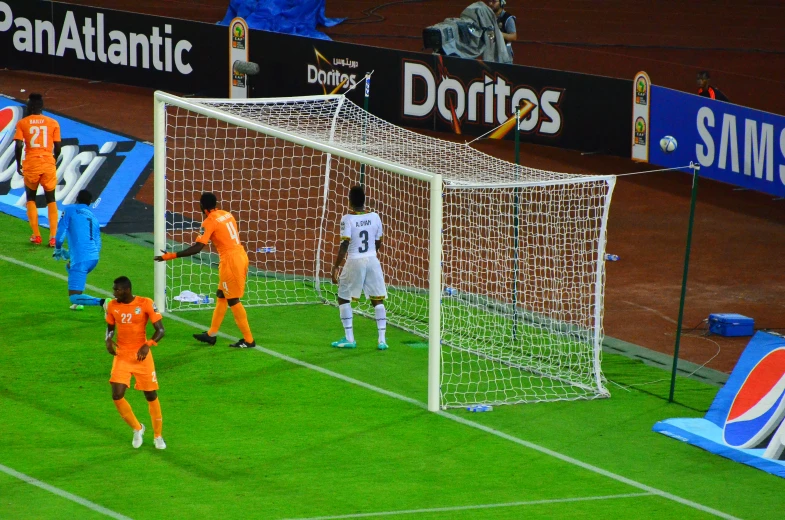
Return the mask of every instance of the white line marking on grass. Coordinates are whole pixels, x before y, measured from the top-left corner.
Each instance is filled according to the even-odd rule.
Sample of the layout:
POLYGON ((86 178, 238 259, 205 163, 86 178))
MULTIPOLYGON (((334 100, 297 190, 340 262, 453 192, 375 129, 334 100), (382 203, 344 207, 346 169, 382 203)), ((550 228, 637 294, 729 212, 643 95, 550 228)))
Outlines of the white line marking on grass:
POLYGON ((625 494, 601 496, 568 498, 558 499, 549 499, 492 504, 447 507, 407 510, 402 510, 385 512, 363 513, 332 516, 326 516, 291 519, 285 520, 333 520, 389 516, 404 515, 426 513, 432 513, 487 509, 549 504, 604 500, 624 498, 632 498, 648 496, 652 496, 652 493, 633 493, 631 494, 625 494))
POLYGON ((61 497, 79 504, 104 515, 120 520, 132 520, 131 518, 115 512, 85 499, 50 485, 0 464, 0 471, 25 482, 50 492, 61 497))
MULTIPOLYGON (((723 512, 627 478, 560 453, 453 414, 445 411, 433 412, 446 418, 504 439, 563 461, 647 492, 727 520, 741 520, 736 517, 723 512)), ((269 355, 341 380, 414 405, 427 410, 427 404, 416 400, 375 386, 364 382, 265 348, 257 346, 256 349, 269 355)), ((0 255, 1 260, 67 281, 67 276, 12 258, 0 255)), ((206 326, 166 312, 167 318, 186 324, 200 330, 206 330, 206 326)), ((85 287, 101 294, 112 296, 109 292, 91 285, 85 287)), ((219 336, 235 341, 240 339, 220 332, 219 336)))
POLYGON ((667 321, 675 325, 678 323, 677 321, 657 310, 646 306, 629 301, 625 300, 622 302, 630 305, 650 312, 667 321))

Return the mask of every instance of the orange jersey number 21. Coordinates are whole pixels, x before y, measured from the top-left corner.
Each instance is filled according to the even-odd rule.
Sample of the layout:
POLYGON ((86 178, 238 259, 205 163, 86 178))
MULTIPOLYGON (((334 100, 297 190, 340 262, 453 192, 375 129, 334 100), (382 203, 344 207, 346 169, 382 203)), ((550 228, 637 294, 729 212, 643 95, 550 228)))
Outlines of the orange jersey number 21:
POLYGON ((29 144, 30 148, 41 148, 39 147, 47 148, 47 127, 43 125, 41 126, 31 126, 29 129, 30 136, 29 144), (42 142, 37 141, 41 137, 42 142))

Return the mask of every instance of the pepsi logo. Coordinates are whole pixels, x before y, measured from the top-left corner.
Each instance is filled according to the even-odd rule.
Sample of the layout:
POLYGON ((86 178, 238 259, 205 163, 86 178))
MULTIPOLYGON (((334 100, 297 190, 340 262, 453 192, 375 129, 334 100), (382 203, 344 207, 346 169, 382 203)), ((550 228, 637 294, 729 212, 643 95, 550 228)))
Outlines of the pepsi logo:
POLYGON ((0 110, 0 132, 8 130, 12 123, 15 118, 15 112, 12 107, 7 107, 0 110))
POLYGON ((10 144, 13 139, 15 133, 17 121, 23 116, 23 108, 19 106, 7 106, 7 107, 0 109, 0 156, 5 151, 5 147, 10 144))
POLYGON ((738 391, 730 408, 723 430, 723 440, 730 446, 746 449, 764 447, 777 428, 785 418, 785 346, 772 351, 762 358, 749 373, 738 391))

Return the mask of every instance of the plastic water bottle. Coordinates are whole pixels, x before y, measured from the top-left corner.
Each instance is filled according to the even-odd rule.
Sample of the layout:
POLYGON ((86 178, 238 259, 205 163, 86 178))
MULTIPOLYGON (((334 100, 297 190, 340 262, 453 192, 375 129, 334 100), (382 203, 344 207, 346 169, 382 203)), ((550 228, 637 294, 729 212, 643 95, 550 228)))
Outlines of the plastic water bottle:
POLYGON ((468 412, 485 412, 492 411, 493 407, 489 405, 474 405, 467 408, 468 412))
POLYGON ((446 296, 454 296, 456 293, 455 289, 454 289, 450 287, 446 287, 444 290, 445 297, 446 296))
POLYGON ((605 256, 605 260, 614 262, 620 260, 620 258, 618 255, 612 254, 606 254, 605 256))
POLYGON ((209 296, 210 295, 199 295, 199 304, 210 304, 214 303, 214 298, 209 296))
POLYGON ((276 252, 276 248, 267 246, 267 247, 258 248, 257 251, 257 252, 262 253, 274 253, 276 252))

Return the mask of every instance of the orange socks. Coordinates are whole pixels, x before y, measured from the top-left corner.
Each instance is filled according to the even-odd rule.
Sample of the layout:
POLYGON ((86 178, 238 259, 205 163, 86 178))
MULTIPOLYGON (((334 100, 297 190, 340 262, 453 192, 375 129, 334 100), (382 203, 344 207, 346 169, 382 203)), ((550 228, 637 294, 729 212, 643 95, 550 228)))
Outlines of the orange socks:
POLYGON ((152 422, 155 437, 162 437, 162 416, 160 404, 159 399, 152 401, 148 401, 148 406, 150 415, 152 422))
POLYGON ((49 236, 51 240, 51 238, 55 238, 57 230, 58 218, 58 211, 56 202, 52 202, 47 204, 48 216, 50 228, 50 232, 49 236))
POLYGON ((32 234, 35 236, 40 236, 40 232, 38 222, 38 216, 37 209, 36 205, 34 201, 28 201, 26 204, 27 214, 30 226, 32 230, 32 234))
POLYGON ((208 335, 213 336, 217 335, 221 324, 224 318, 228 305, 226 298, 219 298, 216 302, 216 306, 213 314, 210 328, 208 331, 208 335))
MULTIPOLYGON (((132 429, 137 430, 141 430, 141 425, 136 418, 130 405, 124 398, 119 400, 114 400, 114 403, 118 411, 123 419, 132 429)), ((159 412, 160 414, 160 407, 159 412)))
POLYGON ((246 311, 241 303, 238 303, 231 307, 235 321, 243 336, 243 339, 248 343, 253 342, 253 338, 248 321, 246 311))

